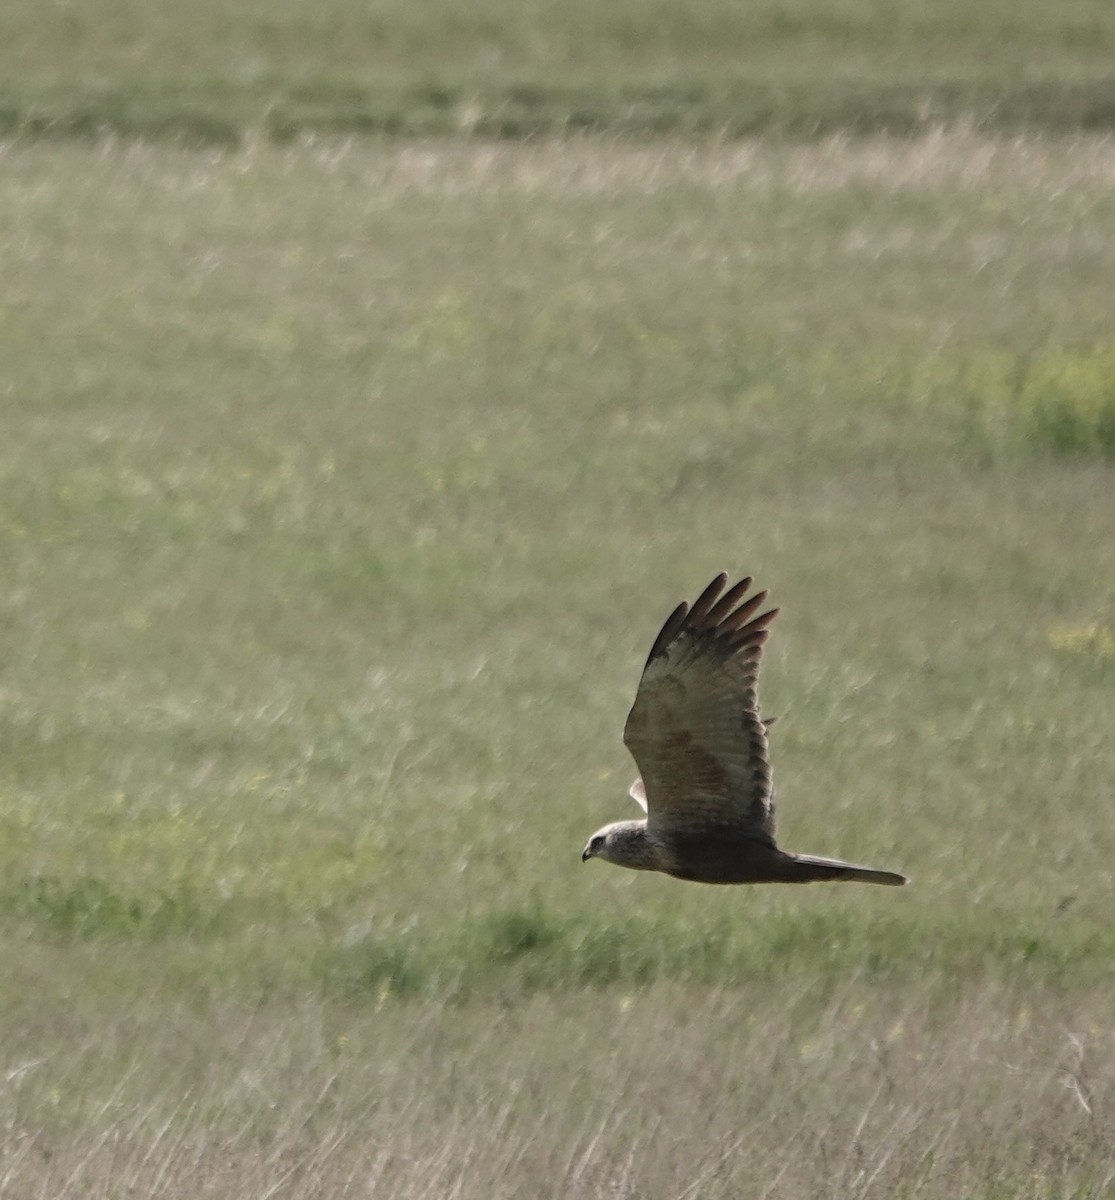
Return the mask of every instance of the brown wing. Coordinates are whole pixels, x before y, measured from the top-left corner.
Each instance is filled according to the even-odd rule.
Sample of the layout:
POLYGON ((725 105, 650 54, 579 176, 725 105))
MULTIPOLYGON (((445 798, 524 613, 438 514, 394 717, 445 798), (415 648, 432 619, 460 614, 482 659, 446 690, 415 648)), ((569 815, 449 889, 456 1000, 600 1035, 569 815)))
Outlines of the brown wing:
POLYGON ((649 828, 694 831, 713 826, 733 826, 740 833, 773 841, 774 828, 771 777, 765 728, 758 712, 757 677, 762 649, 777 608, 753 616, 768 594, 764 591, 744 599, 752 581, 746 578, 721 595, 729 577, 721 573, 691 606, 682 603, 665 623, 650 652, 624 732, 624 740, 639 766, 647 797, 649 828))

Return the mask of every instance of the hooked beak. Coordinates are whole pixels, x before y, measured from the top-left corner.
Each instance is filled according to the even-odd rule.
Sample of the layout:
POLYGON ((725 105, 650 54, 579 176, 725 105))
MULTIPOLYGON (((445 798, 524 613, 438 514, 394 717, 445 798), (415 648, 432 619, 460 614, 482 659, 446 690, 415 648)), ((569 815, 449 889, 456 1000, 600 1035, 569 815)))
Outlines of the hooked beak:
POLYGON ((583 851, 581 858, 582 862, 586 862, 593 856, 591 852, 587 846, 583 851))

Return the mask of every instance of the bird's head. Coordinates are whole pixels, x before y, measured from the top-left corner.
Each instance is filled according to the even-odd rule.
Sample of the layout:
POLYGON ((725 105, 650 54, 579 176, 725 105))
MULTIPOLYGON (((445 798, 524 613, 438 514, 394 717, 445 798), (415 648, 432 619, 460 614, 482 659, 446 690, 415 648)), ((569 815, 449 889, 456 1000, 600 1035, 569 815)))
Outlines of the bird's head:
POLYGON ((599 858, 617 865, 639 868, 652 869, 648 861, 645 820, 629 820, 612 823, 600 829, 590 837, 582 853, 582 861, 587 861, 591 858, 599 858))

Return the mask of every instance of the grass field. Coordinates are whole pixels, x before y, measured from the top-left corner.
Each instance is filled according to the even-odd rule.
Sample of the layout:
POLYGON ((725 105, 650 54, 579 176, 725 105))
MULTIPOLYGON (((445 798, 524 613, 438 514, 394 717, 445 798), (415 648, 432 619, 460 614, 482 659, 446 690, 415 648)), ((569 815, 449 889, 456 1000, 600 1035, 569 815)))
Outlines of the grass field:
POLYGON ((3 151, 2 638, 0 791, 5 1085, 1 1193, 15 1197, 236 1196, 1093 1197, 1111 1180, 1111 355, 1107 325, 1110 142, 1100 137, 995 139, 958 131, 919 138, 737 146, 571 140, 528 146, 451 143, 252 145, 233 153, 49 143, 3 151), (577 861, 586 833, 630 811, 620 729, 649 639, 670 607, 721 568, 753 572, 784 608, 766 658, 764 710, 781 715, 774 742, 784 844, 908 871, 912 888, 705 889, 577 861))
POLYGON ((1106 5, 784 0, 769 5, 547 2, 258 4, 11 1, 0 17, 0 510, 0 1199, 517 1200, 1098 1200, 1115 1181, 1115 1071, 1112 1066, 1112 458, 1110 15, 1106 5), (669 609, 720 570, 753 574, 782 608, 763 669, 784 846, 905 871, 911 888, 709 889, 578 861, 587 834, 634 811, 620 732, 649 642, 669 609))
POLYGON ((836 130, 908 132, 962 119, 990 129, 1068 131, 1112 126, 1112 13, 1104 0, 984 0, 980 5, 954 0, 772 0, 746 4, 715 0, 680 5, 672 0, 476 0, 464 6, 449 0, 268 0, 195 0, 186 8, 172 0, 7 1, 0 9, 0 133, 93 138, 104 132, 163 141, 232 144, 253 133, 280 140, 305 132, 371 131, 399 135, 460 134, 509 138, 585 129, 651 135, 699 131, 734 136, 763 132, 812 137, 836 130))

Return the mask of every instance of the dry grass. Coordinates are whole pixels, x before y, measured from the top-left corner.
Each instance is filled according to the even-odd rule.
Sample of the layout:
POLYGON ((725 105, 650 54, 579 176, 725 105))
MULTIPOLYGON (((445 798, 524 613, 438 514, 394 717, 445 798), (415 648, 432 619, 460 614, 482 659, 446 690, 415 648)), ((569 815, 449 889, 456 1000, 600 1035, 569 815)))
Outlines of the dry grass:
POLYGON ((62 1200, 122 1195, 163 1200, 180 1197, 489 1197, 493 1200, 622 1196, 851 1200, 870 1197, 1010 1197, 1014 1200, 1099 1197, 1115 1177, 1113 1091, 1106 1003, 1067 1006, 1059 993, 935 980, 923 989, 868 988, 854 983, 779 990, 747 984, 699 991, 667 987, 534 998, 514 1003, 446 1008, 435 1003, 352 1010, 313 1001, 246 1010, 231 1003, 151 999, 73 1026, 66 1050, 57 1047, 49 1021, 39 1033, 26 1030, 0 1099, 4 1195, 62 1200))

